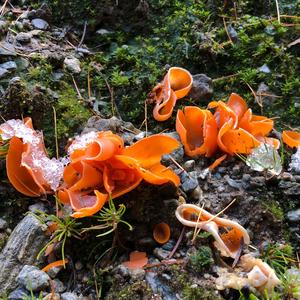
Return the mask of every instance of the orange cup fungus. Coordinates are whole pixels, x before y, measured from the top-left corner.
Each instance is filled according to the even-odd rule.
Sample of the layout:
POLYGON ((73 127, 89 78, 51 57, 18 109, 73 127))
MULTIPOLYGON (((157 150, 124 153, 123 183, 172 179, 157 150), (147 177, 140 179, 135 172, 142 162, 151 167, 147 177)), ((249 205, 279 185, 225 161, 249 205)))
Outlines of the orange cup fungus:
POLYGON ((168 242, 170 238, 171 234, 170 226, 166 223, 162 222, 163 223, 156 224, 154 227, 153 232, 153 236, 156 242, 160 244, 164 244, 168 242))
POLYGON ((300 133, 295 131, 283 131, 282 134, 282 138, 283 142, 289 146, 290 148, 294 148, 300 147, 300 133))
POLYGON ((186 70, 182 68, 178 67, 171 67, 168 71, 163 80, 163 81, 155 86, 149 96, 151 102, 155 103, 153 114, 155 120, 160 121, 164 121, 171 117, 174 108, 176 104, 177 99, 181 99, 187 95, 192 87, 193 79, 192 75, 186 70))
POLYGON ((182 110, 178 110, 176 121, 176 129, 180 137, 187 155, 193 157, 199 155, 203 155, 210 157, 219 149, 230 155, 237 153, 244 154, 248 154, 262 142, 270 144, 278 149, 280 144, 278 140, 272 138, 266 137, 273 128, 273 120, 262 116, 253 115, 251 110, 243 99, 239 95, 232 93, 227 103, 220 101, 213 101, 209 103, 208 108, 216 110, 213 116, 210 111, 191 106, 186 107, 182 110))
POLYGON ((164 183, 171 182, 178 186, 180 182, 178 176, 171 170, 160 164, 161 155, 169 153, 179 147, 179 143, 174 139, 170 137, 161 135, 155 135, 145 138, 126 148, 121 138, 111 132, 106 132, 94 133, 83 136, 69 146, 68 150, 70 155, 71 161, 69 165, 65 168, 63 177, 64 183, 58 193, 58 196, 61 202, 71 206, 74 211, 73 217, 78 218, 90 216, 98 212, 109 199, 118 197, 132 190, 138 186, 143 179, 149 183, 159 185, 164 183))

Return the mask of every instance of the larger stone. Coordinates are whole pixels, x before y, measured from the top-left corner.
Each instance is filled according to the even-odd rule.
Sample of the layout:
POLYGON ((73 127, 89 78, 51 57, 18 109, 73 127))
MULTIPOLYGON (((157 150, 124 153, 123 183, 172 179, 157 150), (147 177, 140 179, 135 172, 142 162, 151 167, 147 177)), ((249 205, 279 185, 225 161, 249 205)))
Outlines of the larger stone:
POLYGON ((50 278, 47 273, 46 273, 42 271, 36 267, 35 266, 25 265, 22 269, 17 278, 18 283, 22 286, 26 288, 26 290, 36 292, 36 291, 40 291, 48 287, 49 287, 50 283, 49 284, 50 278))
POLYGON ((210 100, 213 92, 212 83, 212 79, 204 74, 195 74, 197 75, 193 75, 193 83, 192 88, 188 96, 194 100, 195 101, 202 101, 200 100, 208 101, 210 100))
POLYGON ((288 220, 292 222, 299 222, 300 220, 300 207, 299 209, 293 210, 288 212, 287 215, 288 220))
POLYGON ((70 57, 66 57, 64 61, 64 67, 70 72, 74 74, 79 74, 81 72, 80 61, 76 58, 72 56, 68 56, 70 57))
POLYGON ((0 67, 0 79, 6 77, 9 73, 9 71, 7 69, 0 67))
POLYGON ((38 18, 34 19, 31 22, 35 29, 43 30, 47 30, 49 27, 48 21, 47 23, 45 20, 38 18))
POLYGON ((15 48, 12 44, 5 42, 0 42, 0 55, 3 56, 16 56, 16 53, 15 48))
POLYGON ((48 240, 48 238, 43 232, 41 223, 32 215, 27 215, 16 227, 13 231, 6 245, 0 254, 0 292, 5 293, 16 288, 17 284, 16 279, 24 265, 32 265, 37 263, 37 256, 39 252, 48 240))

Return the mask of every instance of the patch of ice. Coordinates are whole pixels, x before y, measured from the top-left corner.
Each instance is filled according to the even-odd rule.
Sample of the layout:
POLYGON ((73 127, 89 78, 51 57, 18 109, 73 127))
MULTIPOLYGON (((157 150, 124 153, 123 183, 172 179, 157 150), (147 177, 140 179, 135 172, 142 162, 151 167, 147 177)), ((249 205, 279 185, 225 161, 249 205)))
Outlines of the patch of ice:
POLYGON ((63 175, 64 168, 69 162, 69 158, 64 158, 58 159, 54 158, 50 159, 47 154, 44 150, 43 140, 43 136, 41 132, 36 131, 28 127, 24 124, 22 120, 16 120, 12 119, 0 125, 0 129, 1 135, 3 140, 8 140, 15 136, 22 139, 23 143, 30 145, 30 152, 26 156, 26 163, 32 170, 34 174, 38 174, 42 176, 46 183, 50 186, 52 190, 56 191, 60 183, 61 179, 63 175))
POLYGON ((98 133, 94 131, 91 131, 91 132, 84 134, 76 136, 74 140, 68 149, 68 153, 69 155, 76 150, 79 149, 85 148, 88 144, 92 143, 98 137, 98 133))
POLYGON ((253 149, 252 153, 248 156, 246 160, 246 164, 252 169, 260 172, 266 170, 272 174, 273 175, 278 175, 281 173, 282 169, 282 164, 281 159, 276 149, 270 145, 262 143, 259 147, 253 149))
POLYGON ((300 174, 300 147, 298 147, 296 153, 294 153, 291 157, 291 161, 289 165, 289 170, 292 171, 297 172, 295 173, 300 174))
POLYGON ((41 138, 41 133, 37 132, 30 128, 25 125, 22 120, 18 120, 12 119, 0 125, 0 128, 2 139, 5 140, 11 139, 14 136, 21 138, 24 144, 26 143, 33 144, 37 144, 40 142, 41 138))

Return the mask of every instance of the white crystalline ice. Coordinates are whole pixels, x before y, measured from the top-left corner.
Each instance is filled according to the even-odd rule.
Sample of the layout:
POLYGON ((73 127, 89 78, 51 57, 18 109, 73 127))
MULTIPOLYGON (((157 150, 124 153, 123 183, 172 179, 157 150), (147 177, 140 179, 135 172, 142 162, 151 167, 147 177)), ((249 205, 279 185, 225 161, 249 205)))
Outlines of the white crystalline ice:
POLYGON ((282 164, 281 159, 276 149, 270 145, 262 143, 259 147, 253 149, 252 153, 248 156, 246 160, 246 164, 252 169, 256 171, 261 171, 259 172, 266 170, 272 174, 273 175, 278 175, 281 173, 282 169, 282 164))
POLYGON ((55 158, 50 159, 45 152, 43 148, 43 137, 42 133, 34 130, 28 127, 24 124, 22 120, 10 120, 0 125, 1 136, 3 140, 8 140, 15 136, 22 139, 23 143, 30 145, 31 152, 27 154, 31 156, 26 158, 26 163, 33 171, 33 173, 41 173, 45 181, 48 183, 52 190, 56 191, 60 183, 61 179, 63 175, 64 167, 68 164, 69 160, 68 158, 57 159, 55 158))
POLYGON ((98 137, 98 133, 94 131, 91 131, 91 132, 77 136, 76 136, 74 140, 68 149, 68 153, 69 155, 74 151, 77 149, 81 149, 86 147, 87 145, 91 143, 98 137))
POLYGON ((289 170, 292 171, 296 172, 296 173, 300 174, 300 147, 298 147, 296 153, 291 156, 291 161, 289 165, 289 170))
POLYGON ((25 125, 22 120, 18 120, 12 119, 0 125, 1 135, 3 140, 7 140, 12 138, 14 136, 18 137, 22 139, 24 144, 27 143, 34 144, 38 144, 40 141, 40 134, 39 134, 30 128, 25 125))

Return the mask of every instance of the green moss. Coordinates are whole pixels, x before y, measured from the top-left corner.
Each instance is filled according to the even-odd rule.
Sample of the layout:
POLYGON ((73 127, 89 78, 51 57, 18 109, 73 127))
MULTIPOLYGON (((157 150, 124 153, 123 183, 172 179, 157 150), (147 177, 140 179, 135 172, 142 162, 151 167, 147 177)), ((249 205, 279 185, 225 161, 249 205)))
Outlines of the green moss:
POLYGON ((107 296, 104 298, 107 300, 122 299, 126 300, 129 299, 136 300, 143 299, 148 300, 153 299, 153 293, 151 289, 147 284, 145 281, 136 281, 130 284, 128 283, 124 285, 121 289, 118 289, 118 285, 113 285, 113 290, 111 289, 107 296))
POLYGON ((63 139, 73 137, 77 129, 84 124, 91 115, 91 113, 86 107, 82 101, 78 99, 76 93, 72 87, 66 83, 63 83, 63 87, 62 87, 59 95, 59 99, 55 106, 57 114, 57 131, 59 139, 63 139))
POLYGON ((272 213, 277 220, 283 221, 284 217, 284 212, 282 208, 278 202, 274 200, 270 200, 266 202, 262 202, 262 204, 266 209, 272 213))
POLYGON ((214 290, 196 286, 190 286, 186 285, 183 289, 182 294, 184 300, 206 300, 217 299, 215 300, 221 299, 219 300, 223 299, 222 297, 218 296, 214 290))
POLYGON ((199 273, 203 272, 203 271, 208 269, 213 262, 212 253, 211 249, 207 246, 200 246, 195 252, 190 255, 188 265, 195 271, 199 273))

